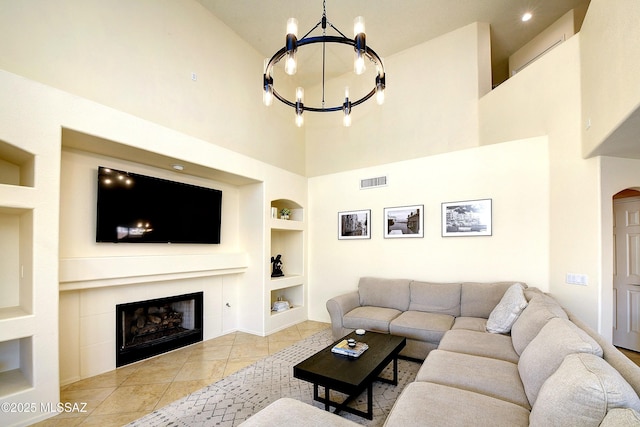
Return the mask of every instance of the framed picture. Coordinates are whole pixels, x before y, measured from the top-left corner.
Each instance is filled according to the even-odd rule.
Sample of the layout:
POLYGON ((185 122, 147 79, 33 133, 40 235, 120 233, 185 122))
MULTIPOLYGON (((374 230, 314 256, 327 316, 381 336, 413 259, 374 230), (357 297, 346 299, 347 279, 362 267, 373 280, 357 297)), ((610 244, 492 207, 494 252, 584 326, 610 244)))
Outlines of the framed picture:
POLYGON ((364 239, 371 239, 371 210, 359 210, 357 211, 338 212, 338 240, 364 239))
POLYGON ((442 203, 442 237, 448 237, 473 236, 488 236, 492 235, 492 199, 477 200, 465 201, 442 203))
POLYGON ((424 237, 424 205, 414 205, 410 206, 384 208, 384 238, 420 238, 424 237))

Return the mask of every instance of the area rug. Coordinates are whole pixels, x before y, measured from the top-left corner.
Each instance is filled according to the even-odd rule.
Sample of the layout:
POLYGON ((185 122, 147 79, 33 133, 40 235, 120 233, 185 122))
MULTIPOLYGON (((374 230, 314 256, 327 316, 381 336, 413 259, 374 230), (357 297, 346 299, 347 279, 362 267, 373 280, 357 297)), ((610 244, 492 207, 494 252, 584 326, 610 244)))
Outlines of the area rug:
MULTIPOLYGON (((313 384, 293 378, 293 366, 334 342, 329 328, 298 342, 190 395, 129 424, 129 427, 170 426, 221 426, 230 427, 238 425, 271 403, 282 397, 292 398, 324 409, 324 405, 313 400, 313 384)), ((381 426, 403 388, 414 380, 420 366, 417 362, 400 359, 398 363, 398 386, 376 381, 373 388, 373 421, 352 414, 341 412, 340 416, 344 417, 366 426, 381 426)), ((366 412, 366 392, 349 404, 366 412)), ((388 366, 380 376, 392 378, 392 367, 388 366)), ((332 392, 331 399, 341 401, 344 395, 332 392)))

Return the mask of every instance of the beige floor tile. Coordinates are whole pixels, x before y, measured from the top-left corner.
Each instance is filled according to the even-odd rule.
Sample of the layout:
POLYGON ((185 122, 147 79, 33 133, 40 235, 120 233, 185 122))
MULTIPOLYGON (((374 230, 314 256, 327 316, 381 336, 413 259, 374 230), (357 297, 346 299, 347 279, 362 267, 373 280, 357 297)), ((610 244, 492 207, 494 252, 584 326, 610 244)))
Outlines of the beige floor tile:
POLYGON ((130 366, 121 368, 102 374, 75 382, 63 387, 62 390, 79 390, 86 389, 107 388, 118 387, 131 375, 140 367, 138 366, 130 366))
POLYGON ((233 345, 236 338, 237 333, 233 332, 235 333, 230 333, 226 335, 208 340, 198 344, 197 346, 204 347, 204 348, 228 345, 233 345))
POLYGON ((93 411, 92 415, 99 415, 114 414, 132 412, 151 412, 165 392, 169 385, 167 382, 163 384, 151 384, 127 386, 121 386, 115 391, 93 411))
POLYGON ((151 365, 143 366, 125 380, 122 385, 125 386, 145 384, 164 383, 171 383, 183 367, 184 363, 178 364, 169 364, 157 363, 151 365))
POLYGON ((81 425, 89 417, 85 416, 73 418, 63 418, 59 415, 52 418, 33 424, 32 427, 73 427, 81 425))
POLYGON ((250 334, 241 332, 237 332, 235 337, 234 344, 235 345, 246 343, 257 343, 255 344, 264 343, 268 343, 268 337, 263 337, 250 334))
POLYGON ((200 360, 202 361, 188 362, 184 364, 184 365, 175 377, 175 381, 211 380, 210 381, 219 379, 223 377, 226 361, 214 361, 200 360))
POLYGON ((298 341, 302 338, 298 329, 294 326, 277 332, 268 336, 269 343, 280 341, 298 341))
POLYGON ((87 402, 88 414, 62 414, 34 425, 39 427, 112 426, 121 426, 147 415, 153 410, 167 405, 242 369, 296 342, 330 326, 328 323, 307 321, 266 337, 262 337, 240 332, 235 332, 119 368, 114 371, 76 382, 61 388, 61 401, 78 402, 87 402))
POLYGON ((220 346, 200 348, 194 349, 188 357, 187 362, 191 362, 201 360, 228 360, 232 347, 232 345, 218 345, 220 346))
POLYGON ((258 343, 249 343, 237 344, 232 347, 229 357, 231 359, 251 358, 260 357, 265 357, 269 355, 268 341, 262 341, 258 343))
POLYGON ((155 357, 146 361, 145 365, 153 365, 182 364, 186 361, 193 350, 191 347, 188 347, 162 354, 155 357))
POLYGON ((82 390, 67 390, 61 391, 60 402, 67 403, 77 404, 81 406, 83 410, 82 414, 78 412, 61 413, 55 418, 84 418, 91 414, 95 409, 117 389, 115 386, 111 388, 105 388, 82 390))

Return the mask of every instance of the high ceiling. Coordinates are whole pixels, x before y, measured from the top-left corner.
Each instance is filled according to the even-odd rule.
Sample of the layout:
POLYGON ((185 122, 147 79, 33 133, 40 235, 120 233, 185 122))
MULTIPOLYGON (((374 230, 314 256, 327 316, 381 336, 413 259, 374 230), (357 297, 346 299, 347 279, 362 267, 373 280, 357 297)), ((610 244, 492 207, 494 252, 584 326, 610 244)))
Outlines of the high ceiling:
MULTIPOLYGON (((576 9, 580 26, 590 0, 395 0, 325 0, 328 21, 348 37, 352 37, 353 17, 364 16, 366 20, 367 44, 384 58, 474 22, 489 23, 491 28, 492 57, 494 85, 506 79, 508 71, 508 57, 571 9, 576 9), (527 10, 533 14, 533 19, 523 23, 520 18, 527 10)), ((299 38, 319 22, 323 12, 323 1, 317 0, 197 0, 206 8, 251 45, 266 58, 271 56, 284 45, 286 21, 293 16, 299 20, 299 38)), ((346 72, 345 66, 339 60, 327 63, 328 76, 346 72)), ((328 29, 327 34, 336 35, 328 29)), ((312 34, 320 35, 320 30, 312 34)))

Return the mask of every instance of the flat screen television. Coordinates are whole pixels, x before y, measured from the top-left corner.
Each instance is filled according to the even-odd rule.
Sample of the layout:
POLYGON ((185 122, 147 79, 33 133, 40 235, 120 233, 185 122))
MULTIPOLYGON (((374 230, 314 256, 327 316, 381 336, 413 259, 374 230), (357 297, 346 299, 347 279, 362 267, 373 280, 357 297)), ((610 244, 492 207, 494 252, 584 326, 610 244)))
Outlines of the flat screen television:
POLYGON ((100 166, 98 170, 96 242, 159 243, 181 243, 220 244, 222 192, 219 190, 161 179, 100 166))

